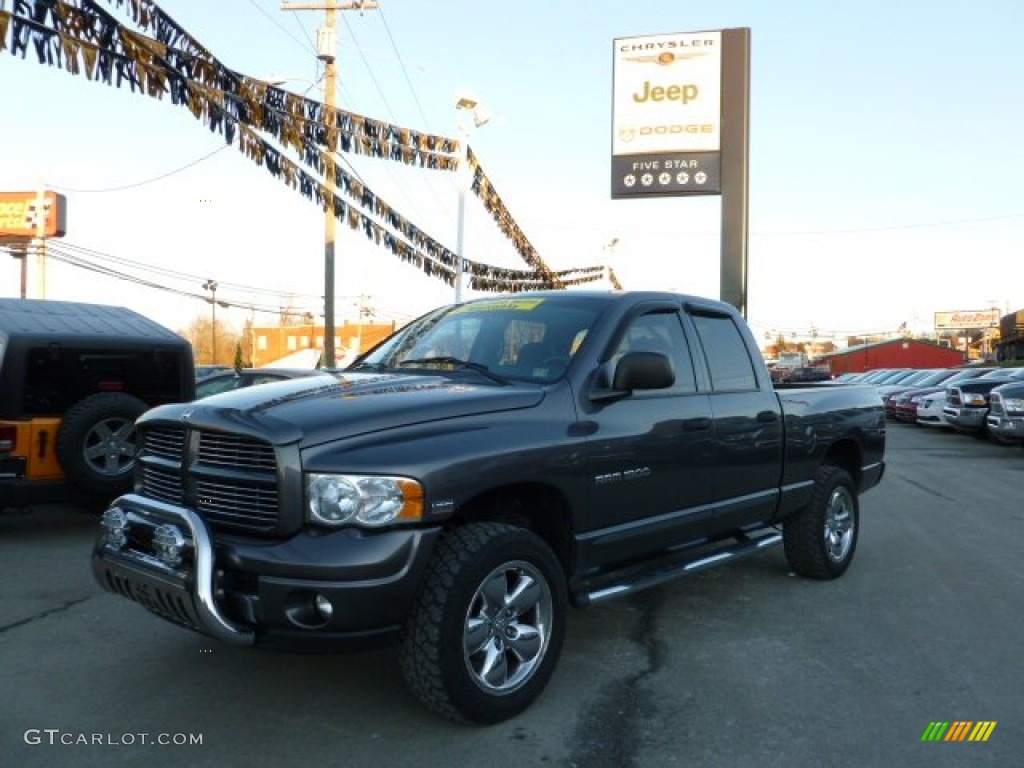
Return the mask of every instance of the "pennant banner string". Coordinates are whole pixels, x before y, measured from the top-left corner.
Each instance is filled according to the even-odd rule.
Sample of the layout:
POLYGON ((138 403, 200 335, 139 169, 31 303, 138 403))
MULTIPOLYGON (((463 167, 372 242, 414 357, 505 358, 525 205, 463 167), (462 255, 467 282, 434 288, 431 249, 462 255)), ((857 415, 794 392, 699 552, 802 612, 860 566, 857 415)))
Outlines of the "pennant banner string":
MULTIPOLYGON (((41 63, 59 66, 75 74, 84 73, 90 79, 98 79, 110 85, 128 83, 130 88, 159 99, 167 92, 175 104, 184 105, 213 131, 221 132, 229 144, 240 130, 239 150, 325 209, 332 202, 336 216, 354 228, 361 227, 368 237, 404 259, 420 266, 426 274, 453 283, 457 256, 399 214, 335 165, 335 187, 356 198, 405 238, 405 242, 367 216, 330 193, 319 181, 299 168, 280 151, 271 146, 225 108, 227 94, 191 81, 150 58, 138 54, 138 49, 130 46, 124 50, 137 52, 135 58, 106 49, 66 33, 59 33, 41 24, 0 11, 0 52, 7 47, 7 30, 11 29, 11 53, 24 57, 31 44, 41 63), (426 251, 419 254, 408 242, 426 251)), ((464 271, 471 276, 471 285, 479 290, 515 291, 580 284, 600 279, 606 268, 594 267, 553 272, 545 267, 539 270, 534 261, 534 271, 503 269, 463 259, 464 271)), ((302 159, 322 174, 327 161, 317 148, 306 148, 302 159)), ((491 199, 501 202, 477 163, 476 185, 489 190, 491 199)), ((103 30, 94 30, 96 39, 115 39, 103 30)), ((71 21, 65 28, 79 30, 88 28, 71 21)), ((152 52, 152 40, 144 37, 143 49, 152 52)), ((534 253, 523 235, 521 239, 534 253)))
MULTIPOLYGON (((152 0, 107 0, 108 4, 121 8, 126 6, 131 18, 140 28, 153 34, 158 41, 171 48, 175 48, 198 62, 195 77, 206 85, 218 87, 244 96, 245 83, 259 83, 268 90, 269 98, 275 101, 287 100, 295 111, 308 115, 323 115, 325 120, 328 108, 322 103, 244 76, 226 67, 204 46, 178 24, 152 0)), ((405 146, 424 152, 455 154, 459 151, 459 143, 454 139, 423 133, 335 108, 335 124, 343 131, 360 133, 369 139, 405 146)), ((95 7, 95 0, 76 0, 84 6, 95 7)))

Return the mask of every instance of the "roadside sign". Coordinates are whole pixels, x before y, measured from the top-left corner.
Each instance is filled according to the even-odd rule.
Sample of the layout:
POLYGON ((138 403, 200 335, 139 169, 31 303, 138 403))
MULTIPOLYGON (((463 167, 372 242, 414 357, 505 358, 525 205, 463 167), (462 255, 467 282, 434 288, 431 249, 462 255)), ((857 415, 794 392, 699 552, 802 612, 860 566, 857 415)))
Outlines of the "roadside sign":
POLYGON ((63 237, 66 232, 66 196, 50 191, 20 191, 18 192, 0 192, 0 242, 20 241, 40 237, 63 237))

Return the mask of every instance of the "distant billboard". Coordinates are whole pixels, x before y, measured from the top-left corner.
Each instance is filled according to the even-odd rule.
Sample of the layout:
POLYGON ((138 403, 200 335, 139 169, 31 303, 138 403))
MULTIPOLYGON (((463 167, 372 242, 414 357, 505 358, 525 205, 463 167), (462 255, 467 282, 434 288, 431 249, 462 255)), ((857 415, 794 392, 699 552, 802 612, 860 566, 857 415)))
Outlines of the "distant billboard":
POLYGON ((1000 311, 996 309, 988 309, 990 310, 935 312, 935 330, 956 330, 988 328, 998 326, 1000 321, 1000 311))
POLYGON ((612 139, 612 198, 666 195, 705 195, 721 193, 720 154, 722 147, 722 31, 707 31, 614 39, 612 139))
POLYGON ((38 237, 61 237, 65 234, 66 224, 66 199, 64 195, 47 190, 41 194, 37 191, 26 191, 22 192, 0 192, 0 241, 23 240, 38 237))

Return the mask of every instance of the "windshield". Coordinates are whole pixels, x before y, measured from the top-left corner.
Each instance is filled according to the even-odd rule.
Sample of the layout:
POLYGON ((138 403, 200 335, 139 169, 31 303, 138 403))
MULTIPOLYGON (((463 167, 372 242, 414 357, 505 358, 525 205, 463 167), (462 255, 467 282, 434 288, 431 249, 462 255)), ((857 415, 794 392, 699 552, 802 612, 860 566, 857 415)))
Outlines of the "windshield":
POLYGON ((954 369, 941 369, 933 372, 927 376, 914 383, 918 386, 925 387, 945 382, 954 378, 958 372, 954 369))
POLYGON ((410 324, 356 362, 349 370, 367 369, 380 371, 399 369, 417 370, 472 371, 490 378, 545 382, 554 380, 561 376, 584 343, 588 330, 608 302, 607 298, 591 296, 581 297, 567 293, 557 296, 483 299, 434 311, 410 324))
POLYGON ((1017 378, 1024 369, 1015 368, 994 368, 977 378, 988 379, 1017 378))

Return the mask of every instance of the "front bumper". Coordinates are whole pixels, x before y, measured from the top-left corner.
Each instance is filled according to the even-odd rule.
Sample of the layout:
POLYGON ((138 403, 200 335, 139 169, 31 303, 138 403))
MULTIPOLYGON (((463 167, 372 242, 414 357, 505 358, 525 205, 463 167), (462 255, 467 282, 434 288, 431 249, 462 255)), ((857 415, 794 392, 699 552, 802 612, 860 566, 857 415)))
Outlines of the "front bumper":
POLYGON ((999 441, 1009 443, 1019 443, 1024 442, 1024 417, 1018 417, 996 416, 989 414, 986 418, 987 427, 990 434, 999 441))
POLYGON ((411 610, 421 578, 440 533, 440 528, 377 531, 308 529, 286 540, 267 540, 215 534, 195 512, 128 493, 115 501, 107 511, 119 510, 126 524, 124 543, 112 543, 105 527, 97 539, 92 558, 93 574, 104 589, 136 601, 155 614, 190 629, 238 645, 259 645, 298 650, 346 650, 381 644, 394 638, 411 610), (179 563, 160 551, 157 541, 170 530, 170 525, 180 533, 179 563))
POLYGON ((988 410, 987 408, 959 406, 945 406, 943 413, 948 424, 957 430, 974 432, 984 429, 986 424, 985 420, 988 410))
POLYGON ((943 407, 934 406, 919 406, 916 412, 916 422, 921 425, 930 426, 949 427, 951 426, 946 420, 943 407))

